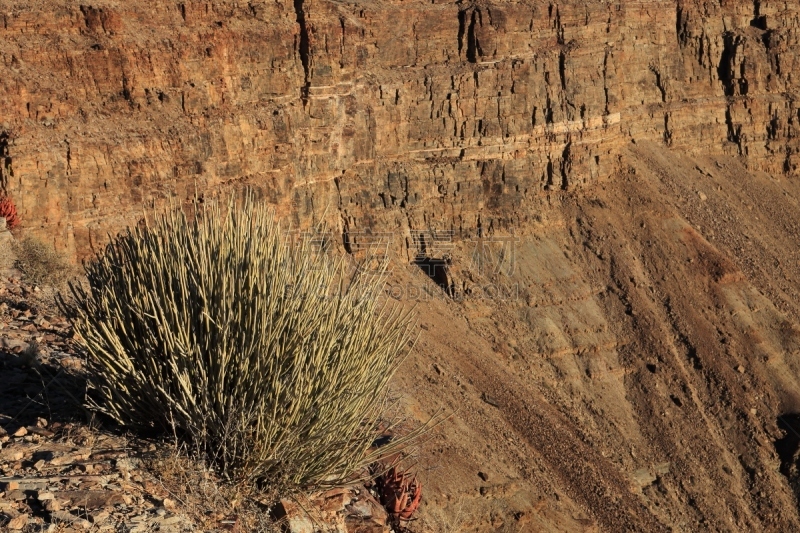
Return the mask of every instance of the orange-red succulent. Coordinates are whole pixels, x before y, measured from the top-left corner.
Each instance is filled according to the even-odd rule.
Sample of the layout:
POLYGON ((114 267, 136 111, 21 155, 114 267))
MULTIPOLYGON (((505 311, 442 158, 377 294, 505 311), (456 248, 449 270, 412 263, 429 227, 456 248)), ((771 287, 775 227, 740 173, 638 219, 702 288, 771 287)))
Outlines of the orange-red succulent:
POLYGON ((393 466, 389 471, 382 475, 378 480, 381 502, 394 519, 406 521, 410 520, 420 503, 422 486, 415 476, 406 471, 399 471, 393 466))
POLYGON ((16 207, 10 198, 6 196, 0 196, 0 218, 5 218, 8 229, 14 229, 19 224, 20 220, 16 207))

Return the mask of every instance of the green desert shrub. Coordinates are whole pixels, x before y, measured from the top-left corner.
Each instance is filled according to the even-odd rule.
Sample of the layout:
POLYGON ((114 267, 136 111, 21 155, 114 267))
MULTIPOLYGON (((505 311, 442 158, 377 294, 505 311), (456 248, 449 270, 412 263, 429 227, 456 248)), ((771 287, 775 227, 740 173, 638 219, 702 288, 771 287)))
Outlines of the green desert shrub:
POLYGON ((123 425, 140 430, 158 430, 190 439, 224 474, 232 478, 273 481, 299 488, 342 484, 377 458, 371 445, 377 435, 386 401, 386 385, 411 343, 412 315, 388 304, 382 294, 384 274, 359 275, 346 268, 346 261, 315 252, 308 240, 289 238, 267 208, 248 197, 225 207, 210 201, 189 215, 178 209, 155 215, 149 221, 122 234, 85 267, 89 286, 72 285, 72 299, 60 300, 87 350, 91 368, 92 406, 123 425))

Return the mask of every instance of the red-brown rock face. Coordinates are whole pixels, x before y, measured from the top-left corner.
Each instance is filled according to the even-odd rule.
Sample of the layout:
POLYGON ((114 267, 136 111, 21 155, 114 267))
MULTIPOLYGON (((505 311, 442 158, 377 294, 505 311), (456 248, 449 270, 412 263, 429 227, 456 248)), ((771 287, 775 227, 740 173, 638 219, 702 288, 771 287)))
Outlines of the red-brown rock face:
POLYGON ((463 236, 525 224, 554 191, 578 188, 613 175, 620 147, 632 140, 657 140, 682 151, 746 156, 749 165, 775 173, 798 172, 797 52, 800 9, 794 2, 713 0, 425 2, 418 0, 196 2, 102 1, 88 8, 68 1, 5 2, 0 29, 0 145, 3 151, 2 186, 16 199, 28 230, 49 236, 72 254, 84 255, 93 240, 136 219, 147 201, 250 184, 302 224, 324 217, 343 233, 365 230, 398 232, 409 246, 411 229, 445 228, 463 236))

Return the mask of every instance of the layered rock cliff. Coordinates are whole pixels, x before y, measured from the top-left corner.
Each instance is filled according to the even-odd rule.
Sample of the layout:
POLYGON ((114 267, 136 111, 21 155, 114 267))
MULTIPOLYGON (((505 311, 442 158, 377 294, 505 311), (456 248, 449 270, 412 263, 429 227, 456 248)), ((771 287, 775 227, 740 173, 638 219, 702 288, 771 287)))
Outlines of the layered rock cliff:
POLYGON ((794 2, 701 0, 426 2, 420 1, 219 1, 170 3, 105 1, 82 6, 67 2, 5 0, 0 28, 2 185, 16 200, 29 230, 48 236, 75 256, 86 254, 92 241, 137 218, 144 202, 250 184, 302 224, 323 218, 344 235, 370 230, 395 232, 397 247, 414 251, 413 230, 451 230, 462 236, 525 226, 555 194, 607 179, 617 170, 619 149, 633 140, 653 140, 686 152, 742 156, 751 168, 794 174, 798 164, 798 81, 795 70, 800 8, 794 2))
POLYGON ((24 232, 46 238, 77 259, 112 232, 141 218, 143 206, 252 187, 298 228, 325 221, 345 251, 355 254, 381 233, 399 255, 390 295, 420 303, 421 341, 394 383, 408 394, 407 411, 421 420, 442 405, 454 415, 437 430, 419 459, 426 492, 422 513, 422 531, 458 531, 459 520, 478 531, 794 531, 800 527, 797 502, 800 413, 800 285, 800 186, 796 181, 800 159, 799 7, 797 2, 717 0, 517 1, 334 0, 162 2, 108 0, 82 6, 59 0, 6 0, 0 7, 0 181, 19 206, 24 232), (449 278, 429 280, 415 266, 402 267, 421 252, 441 261, 432 244, 451 254, 449 278), (486 235, 501 237, 492 259, 513 260, 515 268, 486 268, 474 261, 486 235), (500 253, 510 234, 518 238, 514 256, 500 253))

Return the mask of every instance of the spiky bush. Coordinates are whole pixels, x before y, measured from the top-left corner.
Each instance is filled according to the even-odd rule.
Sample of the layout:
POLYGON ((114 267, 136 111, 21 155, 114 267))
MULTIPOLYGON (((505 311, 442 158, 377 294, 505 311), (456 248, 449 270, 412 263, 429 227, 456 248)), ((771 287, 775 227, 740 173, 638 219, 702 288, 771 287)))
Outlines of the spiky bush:
POLYGON ((88 352, 94 392, 90 405, 123 425, 139 429, 156 429, 190 439, 227 475, 237 478, 276 480, 298 487, 339 485, 376 458, 370 452, 384 404, 386 385, 410 343, 411 315, 396 308, 389 309, 380 297, 383 275, 351 275, 343 262, 314 252, 307 240, 292 241, 274 219, 270 211, 249 197, 224 208, 212 202, 188 216, 181 210, 172 210, 120 235, 96 259, 86 265, 88 289, 72 284, 72 303, 61 302, 88 352))

